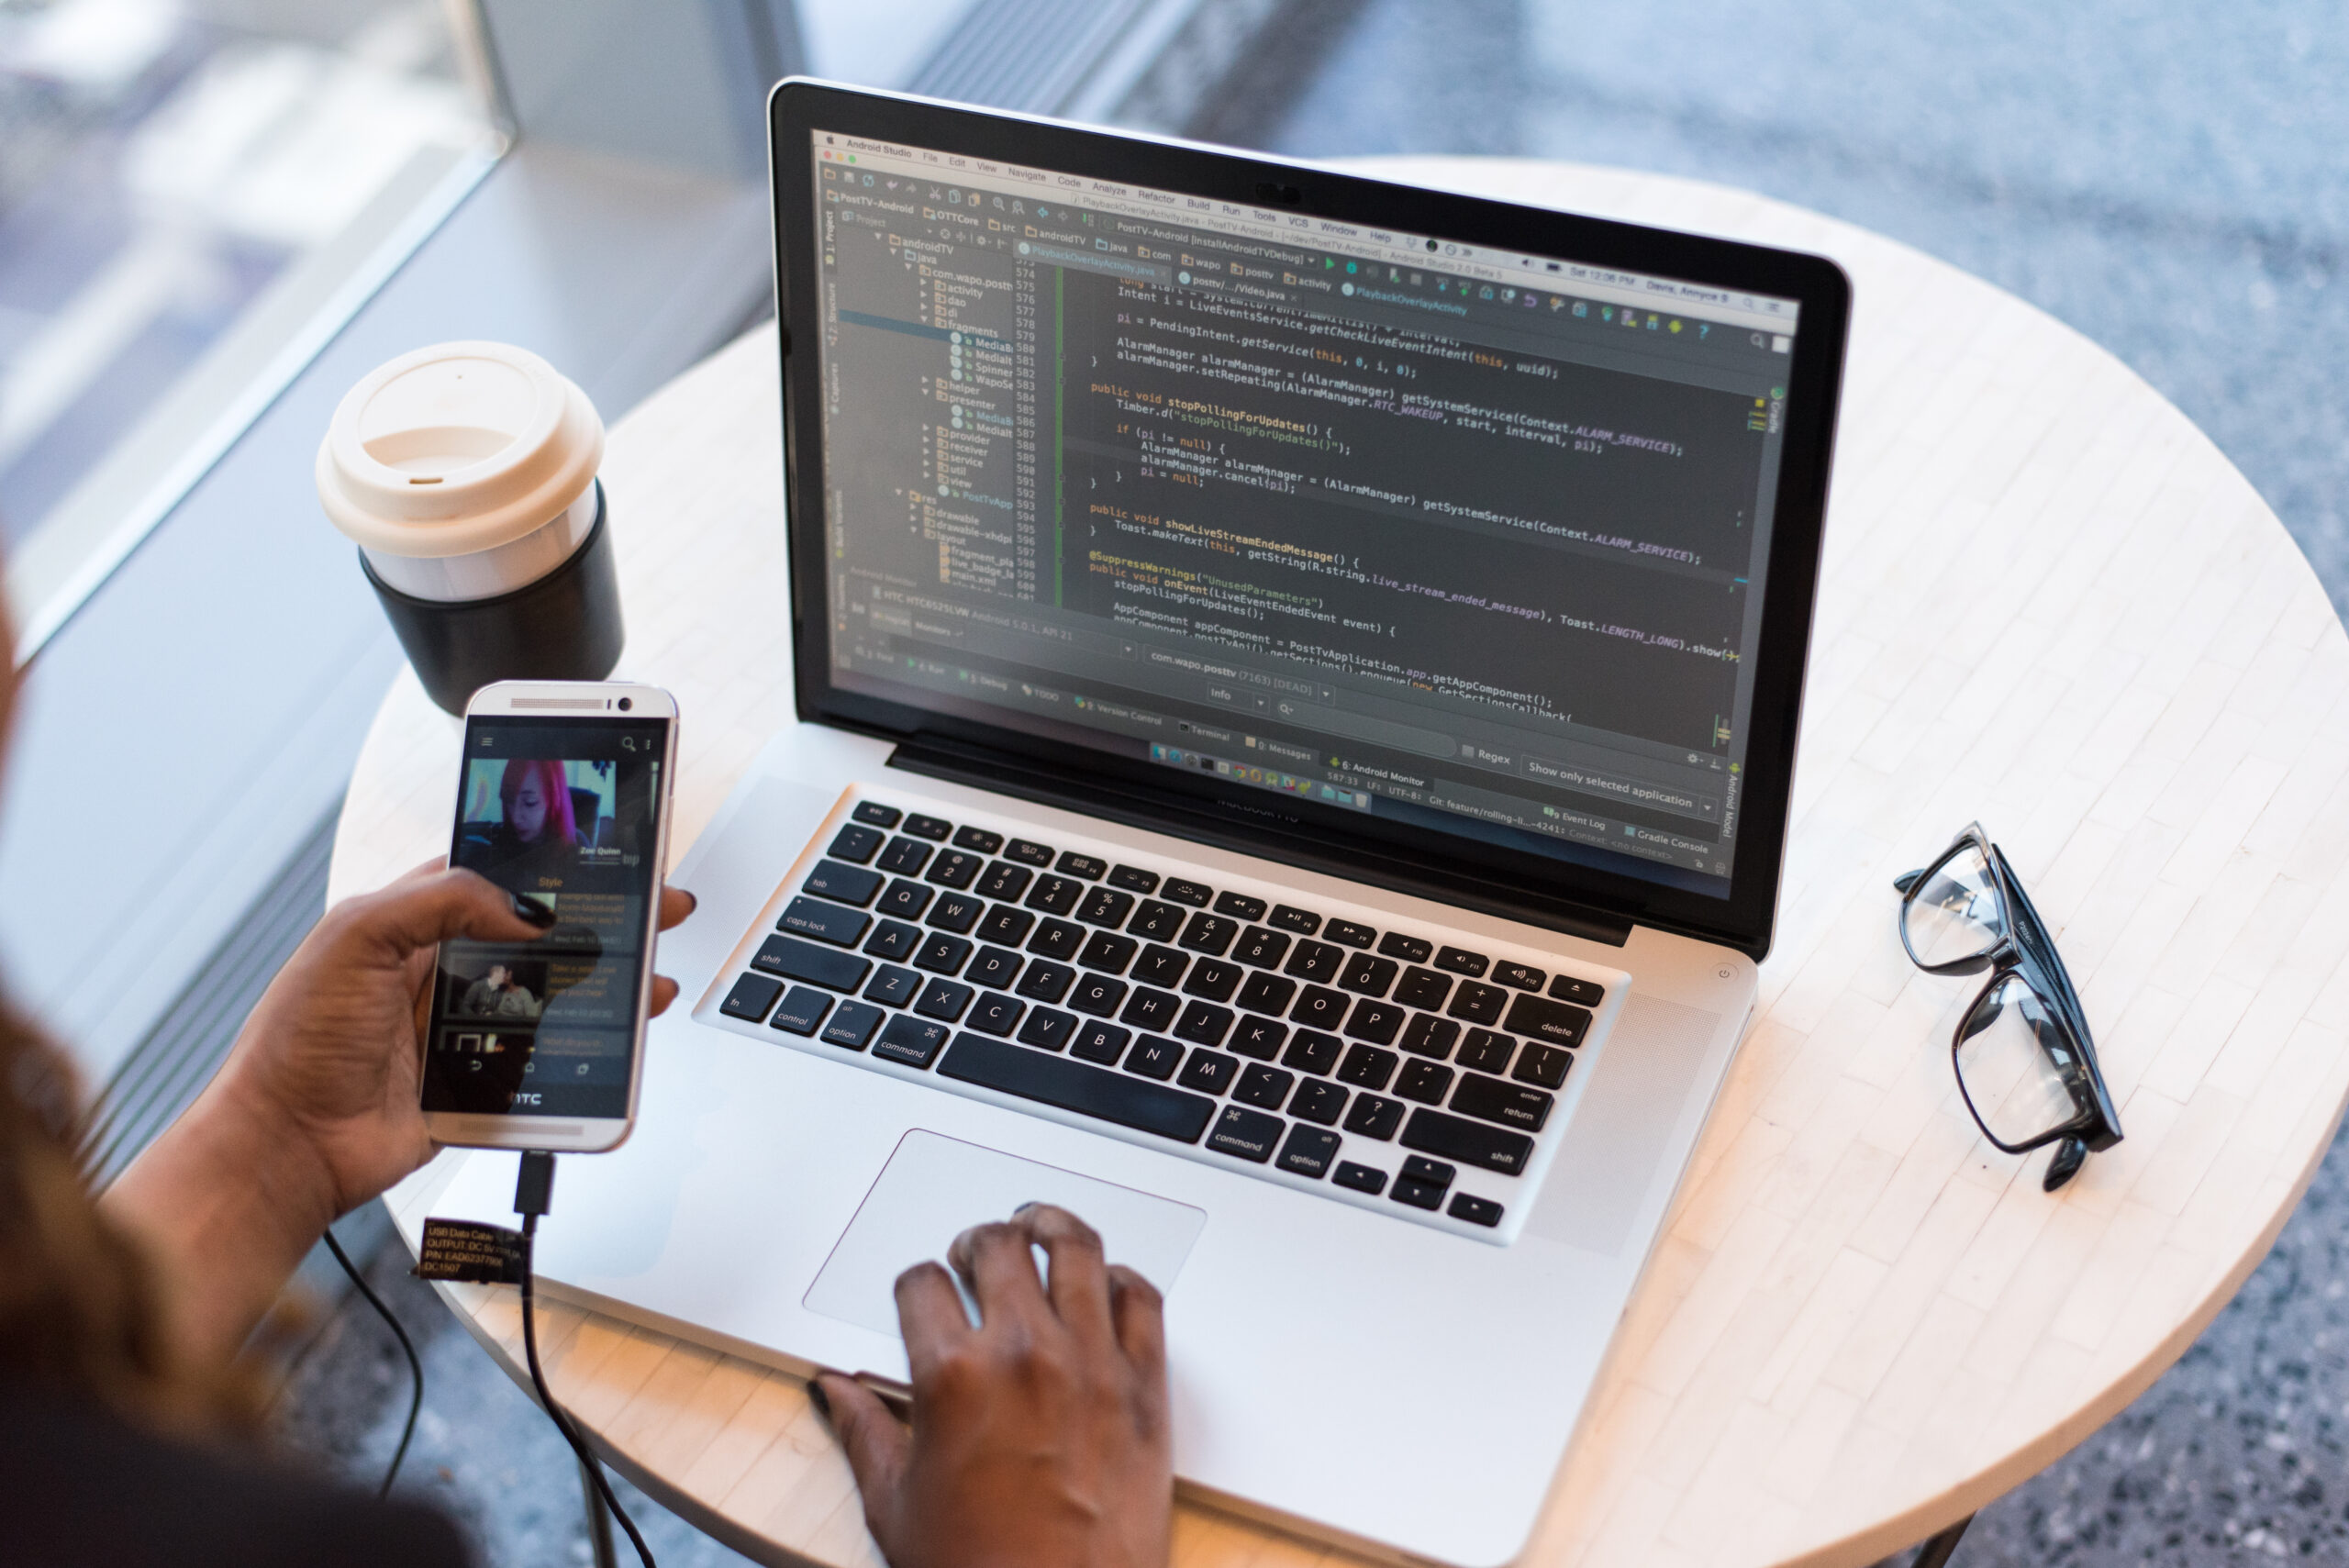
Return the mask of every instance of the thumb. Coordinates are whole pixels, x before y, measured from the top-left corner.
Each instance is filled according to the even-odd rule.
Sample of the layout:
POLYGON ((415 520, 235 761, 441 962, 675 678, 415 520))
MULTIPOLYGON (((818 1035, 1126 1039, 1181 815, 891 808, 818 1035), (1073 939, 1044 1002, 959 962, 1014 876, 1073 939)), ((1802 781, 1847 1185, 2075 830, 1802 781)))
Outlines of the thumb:
POLYGON ((543 936, 543 928, 519 915, 514 895, 473 872, 461 869, 406 878, 378 893, 347 902, 338 909, 349 929, 363 939, 383 944, 401 956, 452 938, 468 937, 488 940, 523 942, 543 936))
POLYGON ((852 1379, 830 1373, 818 1374, 808 1388, 820 1411, 824 1411, 841 1441, 876 1535, 896 1497, 910 1448, 910 1432, 873 1392, 852 1379))

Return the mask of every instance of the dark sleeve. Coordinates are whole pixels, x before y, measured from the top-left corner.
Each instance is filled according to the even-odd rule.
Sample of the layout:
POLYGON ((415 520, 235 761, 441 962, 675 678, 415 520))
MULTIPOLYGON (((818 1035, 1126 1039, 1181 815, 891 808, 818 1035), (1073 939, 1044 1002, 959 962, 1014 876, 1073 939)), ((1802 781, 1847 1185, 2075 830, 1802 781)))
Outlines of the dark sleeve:
POLYGON ((0 1391, 0 1507, 8 1560, 69 1568, 274 1568, 278 1565, 337 1564, 355 1568, 472 1568, 473 1554, 452 1521, 430 1508, 393 1502, 221 1451, 165 1441, 79 1403, 0 1391))

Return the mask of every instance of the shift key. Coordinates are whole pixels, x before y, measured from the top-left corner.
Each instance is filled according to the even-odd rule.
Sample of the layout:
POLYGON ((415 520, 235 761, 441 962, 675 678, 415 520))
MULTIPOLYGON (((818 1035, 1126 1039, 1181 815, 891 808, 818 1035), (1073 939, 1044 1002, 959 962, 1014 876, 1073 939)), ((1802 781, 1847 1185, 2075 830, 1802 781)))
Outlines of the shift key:
POLYGON ((786 936, 768 937, 751 962, 760 972, 841 991, 853 991, 863 981, 872 966, 869 960, 786 936))
POLYGON ((862 939, 873 917, 864 912, 818 899, 798 896, 794 898, 780 918, 776 928, 842 947, 852 947, 862 939))
POLYGON ((1570 1047, 1581 1044, 1593 1015, 1582 1007, 1532 995, 1520 995, 1515 999, 1501 1027, 1509 1033, 1527 1036, 1551 1044, 1570 1047))

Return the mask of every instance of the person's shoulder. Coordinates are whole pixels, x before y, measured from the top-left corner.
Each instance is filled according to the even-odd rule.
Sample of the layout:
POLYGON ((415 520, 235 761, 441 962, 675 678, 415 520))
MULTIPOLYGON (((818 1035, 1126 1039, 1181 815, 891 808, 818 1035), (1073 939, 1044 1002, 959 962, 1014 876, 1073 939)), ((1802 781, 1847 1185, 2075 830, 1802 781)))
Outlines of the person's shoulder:
POLYGON ((224 1450, 170 1441, 120 1420, 94 1404, 0 1385, 0 1517, 10 1518, 11 1553, 59 1568, 156 1568, 333 1562, 360 1568, 459 1568, 474 1561, 465 1539, 450 1518, 428 1507, 388 1502, 224 1450))

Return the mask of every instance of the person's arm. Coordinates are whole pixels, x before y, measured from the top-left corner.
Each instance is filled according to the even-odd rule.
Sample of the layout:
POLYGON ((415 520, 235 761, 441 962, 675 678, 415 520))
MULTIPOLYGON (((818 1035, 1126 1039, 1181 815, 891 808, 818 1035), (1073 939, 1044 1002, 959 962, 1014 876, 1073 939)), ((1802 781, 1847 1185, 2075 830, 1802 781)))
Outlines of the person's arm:
MULTIPOLYGON (((379 893, 338 904, 310 933, 254 1008, 223 1067, 203 1094, 103 1195, 101 1210, 146 1246, 162 1267, 164 1305, 184 1353, 213 1361, 233 1356, 328 1223, 410 1173, 434 1153, 420 1110, 419 1076, 436 945, 446 938, 527 942, 541 930, 518 915, 510 895, 473 873, 418 872, 379 893)), ((663 929, 691 910, 691 896, 674 890, 663 895, 663 929)), ((674 983, 658 979, 651 1001, 656 1014, 675 995, 674 983)))
POLYGON ((1171 1547, 1172 1457, 1162 1303, 1157 1290, 1130 1268, 1105 1266, 1100 1238, 1074 1216, 1050 1206, 1028 1206, 1008 1223, 977 1227, 957 1238, 949 1257, 978 1299, 982 1323, 974 1329, 947 1272, 930 1262, 899 1276, 896 1295, 911 1370, 913 1402, 910 1429, 863 1385, 835 1373, 819 1373, 810 1390, 837 1429, 861 1490, 868 1527, 893 1568, 1163 1568, 1171 1547), (1040 1280, 1030 1247, 1046 1251, 1050 1277, 1040 1280))

